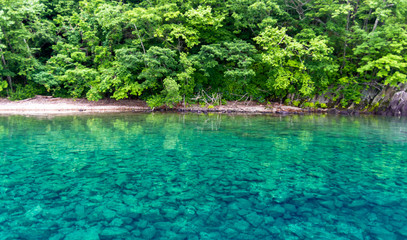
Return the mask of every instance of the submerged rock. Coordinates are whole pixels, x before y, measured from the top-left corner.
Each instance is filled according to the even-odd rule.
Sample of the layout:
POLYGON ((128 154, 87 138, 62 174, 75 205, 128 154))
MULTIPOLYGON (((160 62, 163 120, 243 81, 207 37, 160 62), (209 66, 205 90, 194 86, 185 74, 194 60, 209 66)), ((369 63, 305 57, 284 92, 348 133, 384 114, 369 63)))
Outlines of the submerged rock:
POLYGON ((116 215, 116 212, 109 209, 105 209, 104 211, 103 209, 103 217, 108 221, 110 221, 114 219, 116 215))
POLYGON ((91 240, 98 240, 100 239, 98 234, 96 231, 90 230, 87 231, 83 230, 79 230, 70 233, 65 236, 64 240, 84 240, 82 239, 91 240))
POLYGON ((234 229, 231 228, 227 228, 224 232, 227 237, 231 239, 233 239, 240 233, 234 229))
POLYGON ((174 219, 178 216, 179 212, 177 210, 170 208, 166 208, 168 209, 163 209, 164 214, 165 218, 170 219, 168 220, 172 220, 174 219))
POLYGON ((259 215, 253 212, 245 216, 246 221, 250 223, 252 226, 257 227, 264 221, 263 217, 262 217, 259 215))
POLYGON ((143 238, 149 240, 149 239, 153 239, 155 236, 157 232, 156 228, 154 226, 150 226, 143 230, 141 234, 143 238))
POLYGON ((396 234, 391 232, 384 228, 379 226, 375 226, 370 229, 370 233, 375 237, 380 240, 396 240, 397 238, 396 234))
POLYGON ((77 219, 81 219, 85 217, 85 209, 83 205, 79 204, 77 204, 75 208, 75 212, 77 217, 77 219))
POLYGON ((241 209, 246 209, 246 210, 251 208, 252 207, 252 203, 248 200, 243 198, 239 198, 236 203, 237 207, 241 209))
POLYGON ((165 231, 169 231, 171 229, 172 225, 170 222, 158 222, 154 224, 154 227, 157 229, 165 231))
POLYGON ((51 231, 48 229, 39 229, 33 228, 29 230, 31 231, 24 230, 26 229, 21 229, 18 234, 20 236, 16 239, 24 239, 35 240, 39 240, 48 239, 51 235, 51 231))
POLYGON ((109 239, 122 238, 126 238, 129 234, 128 230, 123 228, 113 227, 108 227, 110 228, 106 228, 100 233, 100 237, 103 239, 109 239))
POLYGON ((163 218, 158 209, 153 209, 149 210, 149 211, 145 213, 143 217, 148 221, 151 222, 157 222, 162 220, 163 218))
POLYGON ((361 208, 367 205, 367 201, 363 200, 355 200, 349 204, 348 207, 353 208, 361 208))
POLYGON ((329 201, 330 200, 326 201, 321 201, 319 202, 323 207, 333 210, 331 209, 335 209, 335 205, 334 201, 329 201))
POLYGON ((407 225, 405 225, 405 226, 401 228, 398 232, 399 234, 405 237, 407 237, 407 225))
POLYGON ((260 228, 258 228, 253 232, 257 239, 262 239, 267 236, 269 235, 268 231, 264 230, 266 229, 260 228))
POLYGON ((233 225, 235 229, 241 232, 244 232, 248 230, 250 226, 251 225, 247 222, 243 220, 239 220, 241 221, 234 222, 236 223, 233 225))
POLYGON ((115 218, 115 219, 111 221, 110 225, 115 227, 119 227, 123 225, 123 221, 119 218, 115 218))
POLYGON ((278 217, 284 215, 285 211, 285 207, 284 209, 283 207, 279 205, 275 205, 266 209, 267 214, 273 217, 278 217))
POLYGON ((31 219, 41 213, 43 209, 42 210, 41 206, 38 205, 34 207, 25 213, 25 216, 29 219, 31 219))

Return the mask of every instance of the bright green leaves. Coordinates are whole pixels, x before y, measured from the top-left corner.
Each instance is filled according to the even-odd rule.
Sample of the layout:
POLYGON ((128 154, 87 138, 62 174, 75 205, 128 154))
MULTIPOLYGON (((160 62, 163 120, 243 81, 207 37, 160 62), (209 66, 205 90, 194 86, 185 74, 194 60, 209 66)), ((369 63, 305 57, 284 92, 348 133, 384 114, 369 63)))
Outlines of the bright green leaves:
POLYGON ((385 84, 389 84, 395 86, 399 83, 403 83, 407 82, 406 76, 407 72, 407 61, 406 57, 407 51, 407 33, 404 26, 395 23, 393 26, 388 26, 382 27, 375 32, 368 34, 364 34, 360 36, 361 40, 364 40, 364 43, 356 47, 354 52, 357 57, 358 55, 361 59, 357 72, 361 74, 361 79, 364 79, 369 82, 373 81, 385 84))
POLYGON ((13 83, 27 82, 27 79, 35 67, 39 65, 38 61, 35 57, 35 54, 41 53, 41 46, 47 44, 55 38, 51 33, 52 25, 48 20, 40 18, 45 6, 37 0, 30 1, 26 0, 2 0, 0 4, 0 64, 3 65, 0 69, 0 78, 5 77, 8 79, 9 87, 12 88, 13 83))
POLYGON ((303 38, 304 34, 298 37, 298 41, 288 35, 286 28, 268 27, 258 36, 254 40, 266 50, 262 55, 264 62, 270 66, 270 75, 267 81, 270 89, 284 94, 288 91, 298 90, 304 96, 309 96, 314 93, 315 87, 321 84, 310 76, 320 75, 322 79, 327 77, 323 72, 332 72, 335 67, 328 55, 333 51, 327 46, 327 41, 321 37, 317 37, 310 39, 303 38))
POLYGON ((159 107, 165 105, 170 108, 173 108, 176 104, 182 100, 182 98, 180 94, 180 87, 178 83, 172 78, 170 77, 166 77, 163 82, 164 88, 161 93, 153 96, 148 99, 147 102, 148 106, 152 108, 159 107))
POLYGON ((100 95, 105 93, 109 93, 113 94, 111 98, 117 99, 121 99, 128 98, 130 94, 137 96, 141 94, 144 89, 138 81, 137 77, 142 68, 144 67, 143 54, 138 48, 129 48, 127 49, 120 49, 115 51, 116 56, 114 61, 110 62, 110 67, 106 62, 106 66, 99 70, 100 74, 100 81, 93 84, 91 90, 95 96, 100 95))
POLYGON ((197 57, 197 62, 198 66, 205 76, 211 78, 214 84, 213 86, 221 87, 230 93, 237 92, 241 93, 250 82, 255 75, 255 71, 251 68, 254 62, 253 56, 257 52, 254 46, 242 40, 237 40, 233 41, 226 41, 219 44, 203 45, 197 57), (218 74, 222 74, 219 80, 219 86, 215 85, 217 81, 214 81, 218 74))
POLYGON ((256 75, 253 69, 251 68, 254 63, 253 55, 257 52, 254 46, 244 41, 240 40, 237 40, 232 42, 225 42, 223 43, 225 50, 224 60, 228 62, 226 69, 224 73, 225 80, 229 82, 229 85, 231 85, 234 87, 230 90, 236 89, 236 90, 245 86, 249 83, 252 78, 256 75))
POLYGON ((273 20, 273 16, 283 15, 283 11, 279 5, 274 1, 243 0, 235 1, 237 0, 230 0, 226 2, 232 18, 229 19, 236 28, 233 33, 241 33, 242 31, 246 31, 246 33, 257 34, 263 23, 267 25, 272 22, 275 23, 275 20, 273 20))
POLYGON ((143 69, 138 78, 140 79, 144 79, 143 85, 148 88, 154 88, 160 86, 159 81, 161 81, 168 76, 173 76, 177 68, 176 53, 175 51, 165 48, 155 47, 151 47, 146 53, 144 57, 144 62, 146 63, 146 67, 143 69))
POLYGON ((406 82, 407 68, 407 2, 403 0, 365 0, 361 1, 323 0, 304 1, 240 0, 206 0, 202 1, 162 0, 150 1, 64 0, 1 0, 0 5, 0 82, 6 80, 10 91, 13 84, 26 84, 59 96, 84 97, 93 100, 109 97, 117 99, 132 97, 148 99, 151 106, 165 105, 174 106, 182 97, 186 102, 203 89, 209 94, 219 94, 230 100, 248 96, 264 100, 268 98, 280 99, 285 97, 308 98, 329 90, 346 99, 341 103, 358 102, 360 97, 357 93, 366 86, 380 88, 385 84, 395 85, 406 82))
POLYGON ((74 69, 66 70, 65 74, 59 77, 60 81, 69 92, 72 97, 77 98, 82 97, 88 90, 92 84, 94 82, 98 81, 99 75, 97 71, 93 69, 85 68, 78 68, 74 69))
POLYGON ((79 62, 84 62, 88 59, 86 59, 86 54, 83 52, 73 52, 71 55, 71 57, 74 61, 79 62))
POLYGON ((43 66, 42 66, 37 69, 38 72, 32 74, 31 79, 34 82, 45 87, 48 92, 57 87, 60 83, 60 82, 56 76, 49 71, 43 66))
POLYGON ((183 24, 167 24, 157 29, 156 34, 157 37, 164 38, 169 47, 170 46, 176 45, 176 48, 180 51, 184 50, 184 48, 183 44, 185 41, 185 45, 189 48, 193 48, 192 47, 199 44, 199 40, 198 31, 190 27, 182 25, 183 24))
POLYGON ((0 92, 7 88, 8 86, 8 85, 7 81, 0 81, 0 92))
POLYGON ((203 7, 204 6, 200 6, 196 9, 191 9, 184 14, 187 18, 186 22, 190 25, 198 28, 208 26, 212 26, 216 29, 220 27, 222 27, 222 22, 226 16, 222 15, 215 15, 212 10, 213 9, 209 6, 203 7))
POLYGON ((180 95, 181 93, 184 97, 186 96, 190 96, 192 95, 194 90, 195 84, 194 74, 196 70, 193 66, 193 62, 185 53, 181 53, 179 63, 180 61, 181 69, 180 71, 176 76, 180 85, 180 95))
POLYGON ((376 60, 370 61, 365 65, 359 68, 358 67, 358 72, 362 73, 376 73, 376 76, 380 78, 384 78, 385 80, 384 84, 389 84, 395 86, 399 83, 403 83, 407 82, 407 78, 405 73, 407 72, 407 63, 403 57, 391 54, 382 57, 376 60))
POLYGON ((105 45, 109 45, 113 44, 118 43, 122 40, 123 36, 123 32, 125 27, 127 23, 127 20, 124 14, 125 9, 125 5, 120 5, 104 4, 99 6, 96 10, 95 16, 96 20, 103 30, 103 34, 105 37, 105 45))
POLYGON ((169 77, 168 77, 163 80, 164 87, 164 91, 163 89, 162 93, 165 97, 164 98, 164 103, 171 108, 174 107, 174 104, 180 102, 182 98, 181 98, 179 90, 180 86, 178 84, 173 78, 169 77))

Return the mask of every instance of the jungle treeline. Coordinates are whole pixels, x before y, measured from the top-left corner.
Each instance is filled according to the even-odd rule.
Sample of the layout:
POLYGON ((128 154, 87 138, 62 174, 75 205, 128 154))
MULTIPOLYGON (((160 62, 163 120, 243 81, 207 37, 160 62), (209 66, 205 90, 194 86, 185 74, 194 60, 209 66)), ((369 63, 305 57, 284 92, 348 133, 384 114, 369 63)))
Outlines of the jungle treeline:
POLYGON ((386 86, 407 82, 407 1, 403 0, 128 0, 117 1, 112 0, 0 0, 0 96, 15 100, 28 98, 38 94, 75 98, 83 97, 94 101, 105 98, 123 99, 128 98, 144 99, 152 107, 164 105, 171 107, 180 102, 219 100, 230 100, 283 101, 291 103, 329 92, 343 108, 361 100, 361 92, 366 89, 382 89, 386 86))

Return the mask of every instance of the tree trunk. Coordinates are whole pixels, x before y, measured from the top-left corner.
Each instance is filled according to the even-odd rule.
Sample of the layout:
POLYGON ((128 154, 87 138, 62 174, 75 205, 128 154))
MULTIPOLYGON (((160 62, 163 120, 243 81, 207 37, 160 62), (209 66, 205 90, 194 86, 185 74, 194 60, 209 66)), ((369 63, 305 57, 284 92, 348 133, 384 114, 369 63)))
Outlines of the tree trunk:
POLYGON ((144 54, 146 54, 145 48, 142 40, 137 27, 136 24, 133 24, 135 28, 137 34, 141 44, 144 54))
POLYGON ((374 28, 373 26, 372 33, 376 30, 379 20, 379 17, 377 17, 375 21, 374 28))
MULTIPOLYGON (((380 19, 380 15, 379 17, 378 15, 375 21, 374 26, 372 30, 372 33, 375 31, 378 25, 380 19)), ((383 0, 383 4, 384 2, 386 4, 387 0, 383 0)), ((387 6, 384 7, 386 8, 387 6)))
POLYGON ((30 57, 31 59, 32 57, 31 50, 26 40, 27 39, 23 39, 23 40, 26 45, 28 53, 30 57))
MULTIPOLYGON (((342 66, 340 72, 342 75, 342 70, 344 69, 346 62, 346 51, 348 42, 347 39, 347 35, 349 31, 350 22, 350 18, 352 13, 353 12, 349 11, 347 16, 346 31, 345 39, 344 44, 343 57, 343 61, 342 66)), ((348 4, 350 4, 348 0, 347 3, 348 4)))

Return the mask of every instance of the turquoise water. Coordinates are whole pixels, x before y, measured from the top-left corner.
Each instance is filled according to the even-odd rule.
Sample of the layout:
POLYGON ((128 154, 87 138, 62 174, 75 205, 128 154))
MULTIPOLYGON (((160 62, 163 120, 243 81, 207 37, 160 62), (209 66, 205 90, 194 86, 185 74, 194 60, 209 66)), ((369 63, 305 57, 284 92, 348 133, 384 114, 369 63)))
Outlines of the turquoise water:
POLYGON ((299 116, 274 117, 270 116, 252 116, 152 114, 120 114, 116 115, 89 115, 44 117, 0 116, 0 239, 194 239, 407 239, 407 119, 372 117, 299 116))

